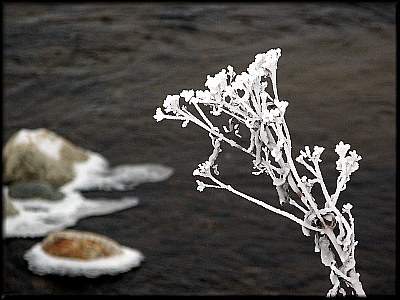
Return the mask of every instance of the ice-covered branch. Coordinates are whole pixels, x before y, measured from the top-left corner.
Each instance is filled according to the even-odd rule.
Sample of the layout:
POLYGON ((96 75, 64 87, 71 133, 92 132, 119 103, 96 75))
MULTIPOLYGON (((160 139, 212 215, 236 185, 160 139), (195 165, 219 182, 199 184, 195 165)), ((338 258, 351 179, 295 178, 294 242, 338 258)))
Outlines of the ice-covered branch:
POLYGON ((341 212, 336 206, 340 193, 345 190, 351 174, 359 168, 358 161, 362 158, 354 150, 349 152, 350 146, 340 141, 336 146, 335 151, 339 157, 336 163, 336 168, 339 172, 336 191, 330 196, 319 165, 324 148, 319 146, 314 146, 312 152, 309 146, 304 147, 294 161, 292 157, 292 143, 289 130, 285 120, 285 115, 289 102, 279 99, 276 81, 277 62, 281 55, 281 49, 272 49, 267 52, 258 54, 244 73, 236 74, 231 65, 212 76, 208 75, 205 84, 207 90, 184 90, 178 95, 168 95, 164 101, 163 108, 157 108, 154 117, 158 122, 165 119, 182 121, 182 128, 191 123, 196 124, 208 132, 213 150, 208 159, 199 165, 192 175, 204 177, 212 183, 206 183, 200 180, 196 180, 200 192, 207 188, 225 189, 266 209, 290 219, 300 225, 305 236, 310 236, 313 231, 316 252, 321 252, 321 263, 331 268, 330 279, 334 287, 328 291, 328 296, 335 296, 339 294, 346 294, 346 289, 359 296, 365 296, 358 274, 355 270, 354 250, 357 243, 354 233, 354 220, 350 212, 351 204, 343 205, 341 212), (280 208, 274 206, 237 190, 215 177, 219 175, 217 160, 224 142, 250 156, 253 163, 253 175, 265 175, 270 177, 277 191, 280 208), (249 130, 248 148, 243 146, 235 140, 243 137, 243 130, 249 130), (320 186, 324 199, 316 200, 311 193, 316 184, 320 186), (229 118, 228 124, 218 127, 214 119, 223 115, 229 118), (298 172, 295 161, 311 174, 310 178, 298 172), (286 204, 293 206, 301 217, 284 210, 286 204))

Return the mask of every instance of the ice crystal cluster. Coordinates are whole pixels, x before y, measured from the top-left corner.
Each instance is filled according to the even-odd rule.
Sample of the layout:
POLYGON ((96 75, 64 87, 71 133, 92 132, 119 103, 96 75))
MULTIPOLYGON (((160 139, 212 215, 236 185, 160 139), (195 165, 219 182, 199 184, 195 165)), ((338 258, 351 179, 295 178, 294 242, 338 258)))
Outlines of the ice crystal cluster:
POLYGON ((337 208, 337 201, 341 192, 345 189, 352 173, 359 168, 358 162, 362 158, 354 150, 350 152, 350 145, 340 141, 336 146, 335 151, 338 155, 335 168, 339 171, 336 189, 331 195, 328 191, 319 166, 324 148, 319 146, 310 147, 306 145, 294 161, 292 154, 292 142, 285 118, 285 113, 289 103, 283 100, 279 100, 276 82, 277 63, 281 55, 281 49, 277 48, 256 55, 254 61, 248 66, 247 72, 236 74, 231 65, 212 76, 208 75, 205 84, 207 90, 184 90, 178 95, 167 95, 162 107, 157 108, 154 117, 157 122, 167 119, 182 121, 182 127, 186 127, 191 122, 208 131, 214 151, 205 162, 199 164, 192 174, 205 179, 196 181, 200 192, 207 188, 225 189, 247 200, 255 203, 271 211, 284 216, 300 225, 305 236, 314 235, 315 251, 320 253, 322 263, 330 269, 330 277, 333 287, 328 291, 327 296, 344 295, 348 293, 360 296, 366 296, 355 268, 355 247, 358 243, 355 239, 354 219, 351 213, 352 204, 348 203, 343 205, 341 209, 337 208), (277 191, 280 207, 252 197, 219 180, 219 173, 217 159, 224 142, 252 157, 253 169, 252 174, 269 176, 277 191), (320 185, 325 203, 318 203, 312 194, 315 185, 320 185), (248 130, 249 142, 244 146, 236 140, 242 137, 243 130, 248 130), (215 126, 211 118, 227 116, 225 125, 215 126), (300 175, 296 168, 295 161, 306 168, 310 177, 300 175), (283 209, 288 205, 294 206, 300 217, 283 209))

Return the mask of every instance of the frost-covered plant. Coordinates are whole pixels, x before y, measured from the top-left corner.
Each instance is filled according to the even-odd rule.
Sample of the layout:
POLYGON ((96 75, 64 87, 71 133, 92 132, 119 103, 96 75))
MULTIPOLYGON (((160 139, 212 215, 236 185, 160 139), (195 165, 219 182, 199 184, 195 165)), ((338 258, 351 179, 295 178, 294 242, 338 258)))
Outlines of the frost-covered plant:
POLYGON ((199 164, 192 175, 206 178, 208 183, 196 179, 200 193, 206 188, 225 189, 247 200, 255 203, 273 212, 284 216, 300 225, 305 236, 310 236, 313 232, 315 243, 315 252, 320 252, 322 264, 330 268, 330 277, 333 287, 328 291, 327 296, 344 295, 348 292, 360 296, 366 296, 355 268, 356 263, 354 253, 356 244, 354 228, 354 219, 351 213, 352 204, 348 203, 342 206, 341 210, 336 207, 338 198, 341 192, 346 189, 346 184, 350 179, 350 175, 359 168, 358 162, 362 158, 354 151, 349 151, 351 146, 340 141, 336 146, 335 151, 339 156, 335 166, 339 173, 336 190, 330 195, 323 179, 319 165, 324 148, 319 146, 310 147, 306 145, 295 160, 311 173, 311 178, 299 175, 292 157, 292 141, 284 116, 288 105, 287 101, 279 100, 276 82, 277 62, 282 53, 280 48, 255 55, 255 61, 248 66, 247 71, 240 74, 235 73, 231 65, 214 76, 208 75, 205 84, 208 90, 184 90, 178 95, 167 95, 162 108, 157 108, 154 117, 158 122, 165 119, 183 121, 182 127, 186 127, 190 121, 208 131, 214 151, 205 162, 199 164), (301 217, 252 197, 217 179, 219 172, 216 161, 221 150, 221 142, 225 142, 253 157, 253 175, 265 174, 270 177, 277 191, 280 204, 284 208, 283 204, 291 205, 300 213, 301 217), (325 202, 320 207, 311 192, 316 183, 320 185, 325 202), (248 128, 250 139, 248 147, 244 147, 236 140, 241 138, 240 129, 248 128), (216 117, 226 115, 229 119, 228 124, 218 127, 211 122, 211 115, 216 117), (180 104, 184 101, 185 105, 180 104))

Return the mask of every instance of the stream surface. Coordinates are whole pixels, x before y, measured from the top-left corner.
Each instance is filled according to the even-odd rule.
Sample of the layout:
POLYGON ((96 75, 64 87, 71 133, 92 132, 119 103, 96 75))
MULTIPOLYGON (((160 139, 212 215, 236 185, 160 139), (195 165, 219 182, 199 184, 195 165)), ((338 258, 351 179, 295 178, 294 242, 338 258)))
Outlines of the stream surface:
MULTIPOLYGON (((395 295, 396 239, 396 8, 394 3, 205 3, 127 3, 3 3, 3 142, 21 128, 47 128, 80 146, 102 154, 114 166, 125 164, 156 163, 174 168, 175 173, 164 182, 142 184, 132 191, 86 193, 87 197, 119 198, 126 196, 138 196, 140 204, 136 207, 108 215, 82 219, 73 229, 104 234, 123 245, 140 250, 147 258, 141 267, 123 274, 92 279, 36 275, 29 271, 22 254, 42 239, 3 239, 3 294, 108 295, 325 295, 332 286, 329 277, 330 270, 321 263, 319 253, 314 253, 314 237, 305 237, 298 224, 223 190, 211 189, 198 192, 193 170, 212 153, 208 133, 192 124, 182 129, 181 122, 169 121, 156 122, 152 116, 168 94, 178 94, 184 89, 203 89, 207 75, 214 75, 231 64, 238 74, 245 70, 256 54, 278 47, 283 51, 278 63, 277 84, 280 98, 290 102, 285 116, 291 133, 294 156, 306 145, 325 147, 321 167, 329 192, 333 193, 336 187, 335 146, 340 140, 350 144, 362 157, 359 170, 354 173, 339 199, 339 207, 348 202, 353 205, 356 239, 356 269, 367 295, 395 295)), ((278 196, 269 178, 252 175, 252 158, 225 145, 220 156, 220 179, 234 187, 272 205, 279 206, 278 196)))

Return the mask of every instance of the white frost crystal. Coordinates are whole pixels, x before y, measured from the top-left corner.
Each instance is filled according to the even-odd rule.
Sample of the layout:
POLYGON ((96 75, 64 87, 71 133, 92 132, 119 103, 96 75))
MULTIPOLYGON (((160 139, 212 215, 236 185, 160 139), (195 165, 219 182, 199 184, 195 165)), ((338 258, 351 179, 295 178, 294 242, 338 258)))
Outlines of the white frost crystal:
POLYGON ((216 188, 225 189, 271 211, 284 216, 301 225, 304 235, 310 236, 313 231, 315 235, 315 250, 321 253, 322 264, 331 268, 330 280, 334 286, 328 293, 328 297, 346 293, 341 285, 345 284, 357 295, 366 296, 355 270, 354 250, 357 243, 354 237, 354 221, 350 211, 351 207, 347 203, 343 208, 343 214, 336 206, 340 192, 346 189, 346 184, 350 179, 350 175, 359 168, 358 161, 362 159, 354 150, 349 152, 351 146, 340 141, 336 146, 335 151, 339 156, 336 165, 339 174, 335 192, 330 194, 325 184, 320 168, 321 156, 325 148, 320 146, 305 146, 295 161, 301 165, 311 174, 310 178, 299 174, 292 158, 292 140, 284 117, 289 103, 279 99, 276 81, 277 64, 281 54, 280 48, 256 55, 254 61, 248 66, 247 71, 237 74, 230 65, 213 76, 208 75, 205 84, 207 89, 203 91, 184 90, 178 95, 168 95, 164 101, 164 110, 157 108, 154 117, 157 122, 164 120, 181 120, 184 128, 190 123, 196 124, 208 132, 214 149, 208 160, 199 164, 193 175, 208 179, 212 184, 197 180, 197 190, 201 192, 208 188, 216 188), (270 177, 277 191, 280 205, 293 205, 298 211, 298 216, 254 198, 237 190, 230 185, 224 183, 217 178, 219 174, 216 162, 219 154, 222 150, 222 141, 250 156, 253 160, 253 175, 265 174, 270 177), (250 138, 247 149, 227 135, 233 131, 236 139, 244 135, 240 132, 247 128, 250 138), (220 127, 215 126, 212 119, 224 114, 229 118, 228 124, 220 127), (312 195, 312 190, 315 185, 320 185, 324 200, 320 204, 312 195), (185 102, 184 106, 179 102, 185 102))

